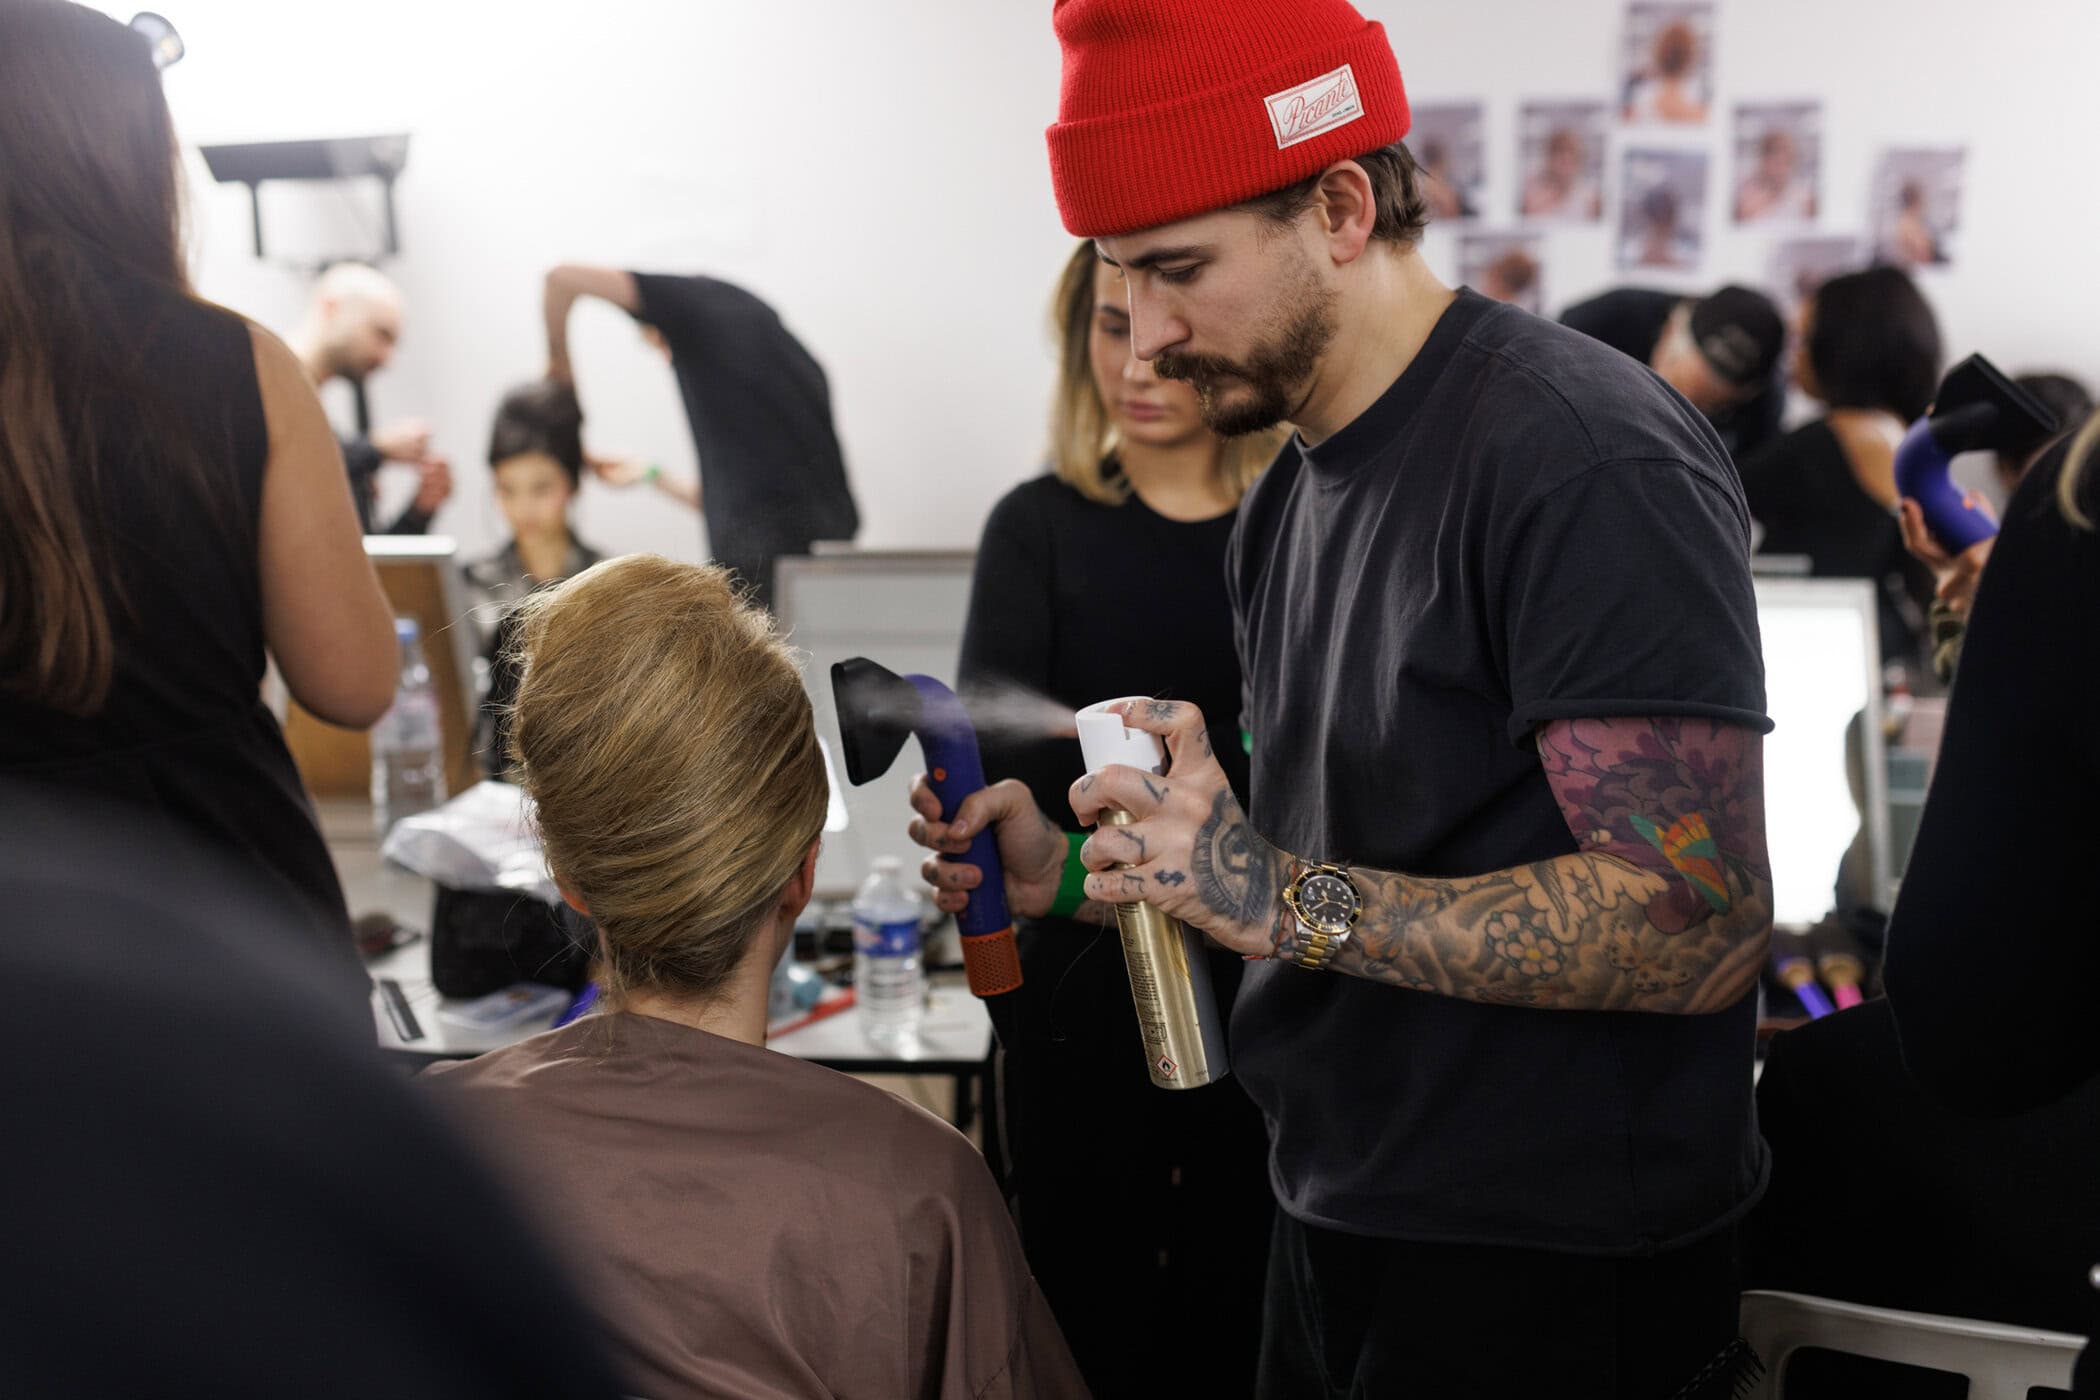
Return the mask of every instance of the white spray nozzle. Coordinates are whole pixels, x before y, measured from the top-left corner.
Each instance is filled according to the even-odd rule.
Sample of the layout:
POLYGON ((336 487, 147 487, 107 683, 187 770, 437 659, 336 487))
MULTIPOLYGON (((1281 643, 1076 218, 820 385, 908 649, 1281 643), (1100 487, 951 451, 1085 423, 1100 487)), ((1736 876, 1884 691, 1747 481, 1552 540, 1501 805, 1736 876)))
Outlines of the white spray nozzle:
POLYGON ((1158 735, 1126 726, 1122 716, 1111 711, 1112 706, 1142 703, 1151 697, 1135 696, 1101 702, 1078 711, 1075 717, 1084 762, 1089 772, 1111 765, 1125 765, 1156 774, 1163 772, 1166 765, 1166 750, 1158 735))

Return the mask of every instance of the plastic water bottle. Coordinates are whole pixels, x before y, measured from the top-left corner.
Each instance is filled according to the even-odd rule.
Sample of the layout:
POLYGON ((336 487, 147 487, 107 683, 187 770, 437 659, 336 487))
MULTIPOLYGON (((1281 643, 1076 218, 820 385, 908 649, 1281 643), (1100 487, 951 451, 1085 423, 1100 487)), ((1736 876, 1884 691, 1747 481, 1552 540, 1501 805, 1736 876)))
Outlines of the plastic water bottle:
POLYGON ((419 624, 413 618, 397 618, 395 626, 401 660, 394 703, 369 733, 372 762, 372 800, 376 830, 382 840, 397 820, 438 806, 446 800, 440 711, 432 679, 421 649, 419 624))
POLYGON ((855 949, 854 977, 858 1009, 869 1040, 879 1047, 893 1048, 914 1038, 924 1013, 926 986, 921 954, 919 895, 904 881, 900 859, 882 856, 873 862, 870 876, 860 888, 852 904, 853 932, 855 949))

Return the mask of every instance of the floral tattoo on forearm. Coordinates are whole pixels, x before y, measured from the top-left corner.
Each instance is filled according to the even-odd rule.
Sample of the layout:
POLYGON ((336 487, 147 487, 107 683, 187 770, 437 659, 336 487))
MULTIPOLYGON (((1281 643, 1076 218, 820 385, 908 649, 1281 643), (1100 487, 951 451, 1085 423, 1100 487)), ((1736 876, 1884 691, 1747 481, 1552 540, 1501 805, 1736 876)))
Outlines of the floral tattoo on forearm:
MULTIPOLYGON (((1771 879, 1764 834, 1761 737, 1745 727, 1697 718, 1564 720, 1544 727, 1537 740, 1548 781, 1580 849, 1574 854, 1475 876, 1437 880, 1361 869, 1354 872, 1366 904, 1358 929, 1332 965, 1336 971, 1471 1000, 1563 1009, 1625 1009, 1688 1013, 1722 1010, 1751 990, 1770 931, 1771 879)), ((1279 952, 1288 955, 1288 932, 1278 929, 1279 952)))

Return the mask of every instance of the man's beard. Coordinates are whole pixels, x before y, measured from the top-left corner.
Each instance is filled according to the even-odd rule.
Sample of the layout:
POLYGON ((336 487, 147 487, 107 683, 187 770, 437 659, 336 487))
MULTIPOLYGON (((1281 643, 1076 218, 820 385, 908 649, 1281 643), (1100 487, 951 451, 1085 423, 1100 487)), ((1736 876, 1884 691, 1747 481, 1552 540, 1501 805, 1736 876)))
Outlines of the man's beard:
POLYGON ((1214 432, 1229 437, 1262 431, 1290 419, 1335 333, 1333 291, 1312 286, 1307 278, 1302 298, 1274 335, 1258 343, 1242 362, 1211 355, 1163 352, 1154 359, 1154 370, 1161 378, 1186 381, 1196 390, 1200 418, 1214 432))

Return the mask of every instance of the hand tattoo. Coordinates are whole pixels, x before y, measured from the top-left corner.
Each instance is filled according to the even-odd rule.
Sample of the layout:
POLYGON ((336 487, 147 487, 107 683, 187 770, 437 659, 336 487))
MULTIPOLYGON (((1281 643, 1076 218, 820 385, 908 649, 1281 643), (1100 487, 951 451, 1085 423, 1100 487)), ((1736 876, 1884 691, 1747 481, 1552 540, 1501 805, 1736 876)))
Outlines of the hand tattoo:
POLYGON ((1164 804, 1169 790, 1167 786, 1154 784, 1150 776, 1141 774, 1141 778, 1148 793, 1154 802, 1164 804))
POLYGON ((1155 873, 1154 879, 1160 884, 1173 887, 1177 887, 1185 883, 1187 878, 1183 872, 1177 871, 1164 871, 1155 873))
POLYGON ((1265 922, 1280 885, 1280 863, 1277 851, 1254 833, 1229 789, 1221 789, 1214 800, 1211 814, 1197 834, 1191 862, 1199 899, 1209 911, 1236 924, 1259 926, 1265 922))
POLYGON ((1173 721, 1178 715, 1181 706, 1176 702, 1153 699, 1143 702, 1147 718, 1154 722, 1165 723, 1173 721))

